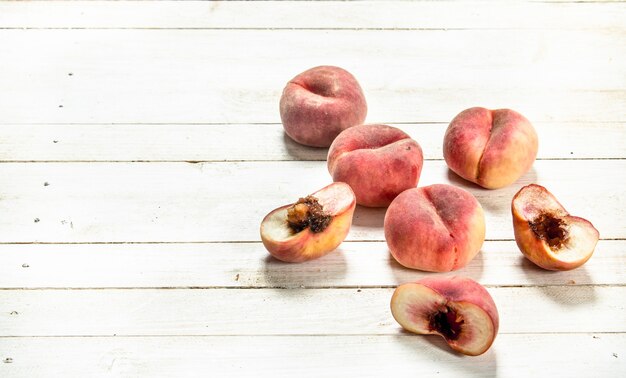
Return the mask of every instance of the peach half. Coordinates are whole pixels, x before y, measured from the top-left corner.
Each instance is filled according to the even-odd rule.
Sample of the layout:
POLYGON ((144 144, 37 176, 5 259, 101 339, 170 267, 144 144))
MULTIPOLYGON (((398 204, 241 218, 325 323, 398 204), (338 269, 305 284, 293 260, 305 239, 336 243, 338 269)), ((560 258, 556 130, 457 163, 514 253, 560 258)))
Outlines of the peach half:
POLYGON ((499 325, 499 317, 496 306, 492 298, 485 288, 475 281, 464 277, 455 276, 450 278, 446 277, 431 277, 422 279, 414 283, 406 283, 396 288, 391 300, 391 311, 394 318, 404 329, 417 334, 431 334, 440 335, 452 349, 464 354, 474 356, 482 354, 490 348, 497 334, 499 325))
POLYGON ((484 241, 485 235, 485 220, 481 205, 472 194, 461 188, 445 184, 436 184, 428 186, 406 190, 391 203, 384 218, 384 233, 391 255, 402 265, 409 268, 435 272, 446 272, 462 268, 477 255, 484 241))
POLYGON ((554 196, 545 187, 535 184, 531 184, 522 188, 513 198, 512 205, 513 224, 516 243, 525 257, 537 265, 548 270, 570 270, 578 267, 585 263, 592 255, 599 238, 599 232, 590 222, 582 218, 570 215, 554 196))
POLYGON ((479 107, 474 107, 461 112, 450 123, 444 137, 443 152, 445 161, 450 169, 463 178, 488 189, 495 189, 504 187, 514 182, 530 169, 536 157, 538 149, 538 137, 531 123, 522 115, 514 110, 506 109, 491 110, 479 107))
POLYGON ((334 181, 345 182, 354 190, 358 204, 370 207, 387 207, 397 195, 409 188, 415 188, 419 180, 423 164, 423 156, 421 146, 407 134, 398 128, 377 124, 375 125, 361 125, 352 127, 342 132, 334 141, 329 149, 327 167, 334 181))
POLYGON ((356 198, 350 187, 344 183, 338 182, 327 186, 309 196, 299 199, 296 203, 280 207, 267 214, 261 223, 260 231, 262 242, 271 255, 280 260, 287 262, 301 262, 321 257, 336 249, 346 237, 350 229, 353 215, 356 205, 356 198))
POLYGON ((318 66, 305 71, 290 80, 286 85, 280 99, 279 110, 284 129, 287 135, 300 144, 315 147, 328 147, 339 133, 348 128, 363 123, 367 113, 367 104, 361 88, 354 76, 344 69, 333 66, 318 66))

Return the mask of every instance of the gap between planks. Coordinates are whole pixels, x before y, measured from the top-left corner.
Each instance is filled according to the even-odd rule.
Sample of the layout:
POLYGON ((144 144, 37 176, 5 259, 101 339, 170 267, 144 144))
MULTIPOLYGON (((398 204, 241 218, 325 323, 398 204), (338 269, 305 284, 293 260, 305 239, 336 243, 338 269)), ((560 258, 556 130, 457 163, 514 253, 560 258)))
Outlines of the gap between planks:
MULTIPOLYGON (((322 27, 318 28, 296 27, 0 27, 0 30, 25 30, 55 30, 78 31, 85 30, 106 31, 129 30, 154 31, 313 31, 317 32, 330 31, 376 31, 389 32, 412 31, 519 31, 524 31, 528 30, 537 31, 554 31, 555 28, 546 27, 526 28, 511 28, 503 27, 499 28, 481 27, 472 28, 454 27, 425 27, 421 28, 417 27, 402 27, 390 28, 382 27, 378 28, 374 27, 322 27)), ((585 30, 602 30, 602 29, 590 27, 591 28, 563 28, 557 29, 565 31, 570 30, 574 31, 585 30)))
MULTIPOLYGON (((66 242, 46 242, 42 241, 24 242, 0 242, 0 245, 145 245, 167 245, 206 244, 262 244, 259 240, 211 241, 200 241, 113 241, 109 242, 103 241, 88 241, 66 242)), ((341 243, 379 243, 385 241, 381 239, 373 239, 369 240, 365 239, 360 239, 358 240, 346 240, 341 243)), ((505 242, 514 241, 514 238, 486 238, 484 242, 505 242)), ((602 238, 601 236, 600 241, 624 241, 626 238, 602 238)))
MULTIPOLYGON (((6 163, 43 164, 54 164, 59 163, 63 164, 82 163, 92 163, 96 164, 101 163, 162 163, 181 163, 194 164, 217 163, 243 163, 247 162, 254 163, 281 162, 291 162, 295 160, 291 159, 284 159, 280 160, 272 159, 233 159, 219 160, 215 159, 203 160, 151 160, 147 159, 145 160, 0 160, 0 164, 6 163)), ((565 158, 537 158, 536 161, 589 161, 626 160, 626 157, 585 158, 565 158)), ((315 161, 327 161, 321 158, 319 159, 301 159, 296 161, 312 162, 315 161)), ((423 161, 444 161, 444 158, 424 158, 423 161)))
MULTIPOLYGON (((406 333, 407 334, 400 333, 395 335, 371 333, 355 334, 327 333, 329 334, 299 334, 252 334, 248 335, 242 334, 199 335, 179 334, 181 335, 159 334, 143 335, 137 334, 119 335, 115 334, 107 335, 46 335, 24 336, 14 336, 8 335, 4 336, 0 336, 0 340, 5 339, 35 339, 56 338, 65 339, 88 338, 101 338, 105 339, 112 338, 117 338, 121 339, 128 338, 189 338, 245 338, 256 337, 297 338, 301 337, 303 338, 316 337, 320 338, 327 337, 344 337, 348 338, 357 337, 370 337, 374 338, 378 337, 382 338, 389 337, 418 337, 421 335, 406 333)), ((551 332, 517 332, 497 333, 503 335, 594 335, 622 335, 626 336, 626 332, 614 331, 584 332, 551 332)), ((422 335, 427 337, 429 335, 422 335)))
MULTIPOLYGON (((56 287, 14 287, 8 288, 4 287, 0 287, 0 291, 100 291, 110 290, 114 291, 131 290, 234 290, 304 290, 340 290, 351 289, 366 290, 389 289, 394 289, 400 285, 359 285, 353 286, 349 285, 343 286, 305 286, 301 285, 296 287, 290 286, 205 286, 166 286, 144 287, 56 287)), ((512 284, 505 284, 481 285, 484 287, 493 289, 500 288, 550 288, 573 287, 581 288, 626 287, 626 283, 611 284, 571 284, 567 285, 561 284, 532 284, 528 285, 512 284)))

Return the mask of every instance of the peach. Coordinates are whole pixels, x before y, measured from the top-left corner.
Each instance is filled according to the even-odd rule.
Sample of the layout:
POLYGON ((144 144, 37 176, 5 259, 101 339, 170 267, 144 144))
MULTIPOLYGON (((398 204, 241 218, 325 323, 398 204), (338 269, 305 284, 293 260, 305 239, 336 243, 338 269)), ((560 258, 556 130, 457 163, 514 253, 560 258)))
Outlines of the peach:
POLYGON ((460 269, 475 257, 484 242, 485 234, 485 221, 482 207, 473 195, 463 189, 445 184, 434 185, 406 190, 391 203, 384 218, 384 230, 387 243, 392 256, 402 265, 409 268, 435 272, 445 272, 460 269))
POLYGON ((478 283, 468 278, 455 276, 450 278, 444 277, 435 277, 425 278, 413 283, 406 283, 396 288, 391 300, 391 307, 392 315, 403 328, 411 332, 419 334, 434 334, 442 336, 451 348, 463 354, 474 356, 482 354, 490 348, 497 334, 499 326, 499 317, 496 306, 492 298, 485 288, 478 283))
POLYGON ((420 176, 423 164, 423 157, 420 145, 401 130, 387 125, 359 125, 348 129, 342 132, 331 145, 328 155, 328 169, 334 181, 345 182, 351 186, 355 193, 358 204, 371 207, 384 207, 389 205, 394 198, 404 190, 416 187, 420 176))
POLYGON ((514 197, 511 204, 515 239, 519 248, 526 258, 542 268, 550 270, 570 270, 578 267, 585 263, 592 255, 599 238, 599 231, 588 221, 579 217, 571 216, 550 192, 543 186, 532 184, 522 188, 514 197))
POLYGON ((342 68, 331 66, 319 66, 310 69, 298 75, 288 82, 283 91, 280 101, 280 114, 286 134, 297 142, 308 146, 319 147, 328 147, 340 132, 352 126, 364 123, 367 111, 367 106, 363 92, 356 79, 348 72, 342 68))
POLYGON ((491 110, 478 107, 474 107, 461 112, 451 121, 444 136, 443 151, 445 160, 449 168, 458 175, 485 188, 492 189, 504 187, 514 182, 530 169, 536 157, 538 148, 538 140, 536 132, 531 124, 524 116, 510 109, 503 109, 491 110))
POLYGON ((327 186, 304 198, 300 198, 296 203, 280 207, 272 211, 262 220, 260 230, 262 242, 271 255, 280 260, 287 262, 302 262, 320 257, 336 249, 346 237, 349 232, 356 203, 354 194, 347 184, 338 182, 327 186))

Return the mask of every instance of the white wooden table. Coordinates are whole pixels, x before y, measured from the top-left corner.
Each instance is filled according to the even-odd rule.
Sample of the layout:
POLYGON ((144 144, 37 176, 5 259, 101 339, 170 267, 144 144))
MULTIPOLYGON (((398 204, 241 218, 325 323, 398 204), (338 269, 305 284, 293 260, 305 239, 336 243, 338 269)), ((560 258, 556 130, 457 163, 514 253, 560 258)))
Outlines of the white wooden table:
POLYGON ((295 3, 111 2, 0 2, 0 377, 186 376, 443 376, 626 377, 626 2, 542 2, 299 2, 295 3), (259 222, 268 211, 317 190, 331 181, 325 165, 326 150, 302 147, 283 135, 277 104, 284 84, 299 72, 320 64, 334 64, 352 71, 363 87, 369 106, 367 121, 392 124, 406 131, 422 145, 426 160, 419 185, 451 183, 472 191, 486 210, 487 238, 481 253, 461 273, 486 285, 500 310, 500 333, 488 353, 474 358, 453 354, 439 338, 415 336, 402 331, 389 312, 390 294, 398 284, 430 275, 402 268, 389 256, 382 229, 384 209, 357 208, 351 232, 339 250, 319 260, 301 264, 283 264, 269 257, 259 240, 259 222), (488 191, 462 181, 448 171, 440 150, 446 125, 461 109, 476 106, 516 108, 534 123, 540 138, 540 152, 532 170, 508 188, 488 191), (516 190, 532 181, 544 185, 556 195, 571 213, 587 218, 600 230, 601 240, 591 261, 575 271, 545 272, 524 259, 514 243, 509 203, 516 190))

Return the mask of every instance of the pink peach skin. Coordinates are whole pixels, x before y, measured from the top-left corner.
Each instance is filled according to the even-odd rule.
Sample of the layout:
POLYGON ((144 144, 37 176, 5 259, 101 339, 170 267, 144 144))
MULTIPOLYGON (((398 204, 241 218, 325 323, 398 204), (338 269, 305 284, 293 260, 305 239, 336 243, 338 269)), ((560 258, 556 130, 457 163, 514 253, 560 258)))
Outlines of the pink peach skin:
POLYGON ((532 125, 524 116, 510 109, 503 109, 491 110, 478 107, 474 107, 461 112, 450 123, 444 137, 443 151, 445 160, 451 170, 466 180, 473 182, 485 188, 492 189, 504 187, 514 182, 530 169, 536 157, 538 148, 538 137, 532 125))
POLYGON ((346 130, 337 137, 329 149, 328 158, 328 169, 334 181, 345 182, 349 184, 355 193, 358 204, 371 207, 387 207, 397 195, 407 189, 417 187, 423 164, 422 150, 419 144, 400 129, 385 125, 359 125, 346 130))
POLYGON ((477 255, 484 241, 485 235, 485 222, 482 207, 472 194, 463 189, 445 184, 436 184, 429 186, 407 190, 398 196, 390 205, 385 216, 384 223, 385 237, 392 256, 402 265, 409 268, 435 272, 446 272, 462 268, 477 255))
POLYGON ((367 113, 367 106, 363 92, 359 84, 352 74, 341 68, 332 66, 318 66, 310 69, 294 77, 284 88, 280 102, 280 114, 286 134, 297 142, 308 146, 319 147, 328 147, 339 133, 348 128, 363 123, 367 113))

